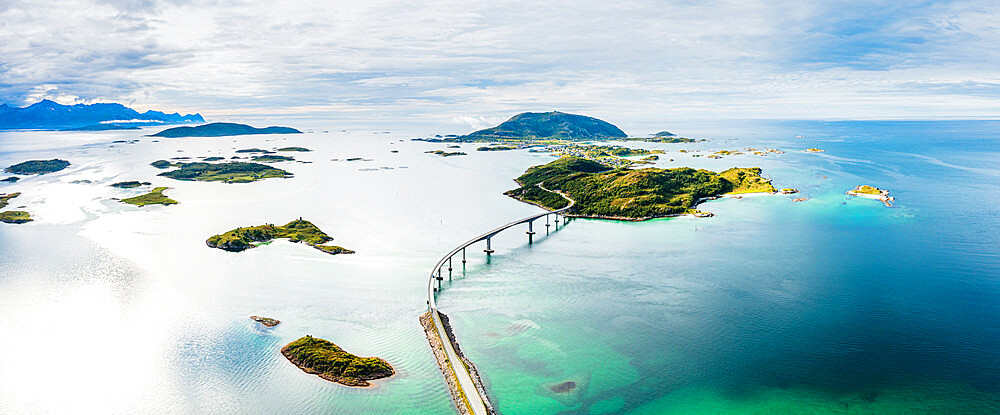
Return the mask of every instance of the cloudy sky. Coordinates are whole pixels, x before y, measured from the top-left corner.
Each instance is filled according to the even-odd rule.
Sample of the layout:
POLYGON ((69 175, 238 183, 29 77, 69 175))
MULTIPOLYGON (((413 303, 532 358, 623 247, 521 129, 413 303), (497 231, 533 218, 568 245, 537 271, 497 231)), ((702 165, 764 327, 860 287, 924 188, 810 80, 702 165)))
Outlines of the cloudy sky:
POLYGON ((251 114, 357 117, 394 119, 425 118, 479 126, 524 110, 564 110, 628 122, 640 119, 775 118, 893 118, 1000 115, 1000 7, 992 1, 677 1, 329 1, 296 1, 274 6, 261 5, 272 2, 116 0, 0 0, 0 101, 17 106, 47 98, 62 102, 121 102, 139 109, 198 112, 216 119, 251 114))

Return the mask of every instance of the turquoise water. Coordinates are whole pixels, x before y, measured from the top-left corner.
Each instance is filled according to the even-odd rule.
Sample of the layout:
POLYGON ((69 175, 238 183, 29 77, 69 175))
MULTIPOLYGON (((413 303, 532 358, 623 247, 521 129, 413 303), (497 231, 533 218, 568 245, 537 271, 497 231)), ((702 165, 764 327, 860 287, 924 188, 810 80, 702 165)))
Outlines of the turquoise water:
MULTIPOLYGON (((518 229, 497 236, 491 263, 472 251, 466 274, 457 273, 439 297, 439 307, 451 317, 464 351, 477 364, 496 403, 504 413, 997 413, 1000 352, 1000 186, 998 121, 896 122, 722 122, 676 126, 679 133, 713 140, 683 147, 707 151, 776 146, 788 153, 764 157, 746 155, 712 160, 675 152, 679 146, 640 144, 669 150, 658 165, 723 169, 734 166, 761 166, 779 187, 798 187, 802 195, 716 200, 701 206, 717 215, 707 219, 680 218, 634 223, 576 220, 529 245, 518 229), (896 208, 842 194, 865 183, 890 189, 897 198, 896 208), (577 386, 560 394, 551 388, 568 380, 577 386), (813 145, 827 151, 818 155, 800 152, 813 145)), ((426 274, 443 253, 478 233, 540 210, 501 195, 527 167, 552 160, 549 155, 525 152, 475 152, 476 145, 463 146, 470 156, 443 158, 423 153, 442 145, 404 141, 418 133, 341 132, 339 125, 317 125, 315 133, 292 136, 152 140, 138 132, 0 132, 0 167, 29 159, 61 157, 74 163, 67 171, 0 184, 0 193, 23 192, 11 205, 33 212, 36 222, 0 228, 0 413, 454 413, 447 392, 416 319, 425 308, 426 274), (294 156, 309 163, 284 163, 296 178, 239 185, 167 181, 148 162, 178 156, 231 156, 236 148, 294 146, 316 150, 294 156), (279 354, 281 346, 307 333, 329 339, 353 353, 385 357, 399 373, 369 389, 345 388, 299 371, 279 354), (283 240, 238 255, 204 247, 206 237, 240 226, 288 221, 303 215, 358 254, 331 256, 283 240), (143 180, 166 186, 179 206, 135 208, 109 200, 141 193, 106 186, 121 180, 143 180), (283 320, 275 329, 263 329, 247 318, 253 313, 283 320), (142 139, 135 145, 112 144, 115 139, 142 139), (373 161, 343 162, 353 156, 373 161)), ((297 126, 293 119, 268 123, 297 126)))
POLYGON ((733 133, 732 147, 823 148, 822 154, 791 153, 759 161, 778 186, 799 188, 801 195, 717 200, 702 205, 717 216, 707 219, 676 218, 637 223, 578 220, 530 248, 513 241, 486 266, 472 267, 440 295, 439 306, 451 316, 464 350, 480 369, 500 411, 508 413, 1000 413, 1000 151, 1000 122, 957 122, 864 122, 755 124, 738 126, 756 133, 750 138, 733 133), (860 183, 889 188, 898 200, 895 208, 843 194, 860 183), (558 394, 551 387, 571 380, 576 389, 558 394), (796 203, 790 198, 802 196, 810 200, 796 203))

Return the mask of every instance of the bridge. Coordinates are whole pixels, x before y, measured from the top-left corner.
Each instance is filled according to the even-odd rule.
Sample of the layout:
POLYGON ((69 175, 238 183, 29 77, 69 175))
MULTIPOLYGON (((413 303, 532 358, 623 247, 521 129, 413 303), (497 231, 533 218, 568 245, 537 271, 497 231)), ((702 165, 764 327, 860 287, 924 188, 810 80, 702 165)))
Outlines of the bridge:
POLYGON ((428 310, 436 331, 442 341, 447 361, 445 362, 455 374, 460 391, 460 395, 464 396, 463 402, 456 402, 457 405, 466 405, 469 413, 476 415, 488 415, 494 413, 485 393, 474 380, 468 367, 464 364, 454 364, 454 362, 464 362, 453 346, 453 341, 445 329, 438 311, 435 297, 435 293, 440 290, 442 279, 442 269, 447 265, 449 276, 453 269, 453 258, 461 252, 462 264, 466 263, 466 249, 474 244, 485 241, 485 253, 490 256, 494 251, 491 245, 491 239, 499 233, 516 226, 527 223, 528 227, 527 233, 529 244, 533 242, 534 231, 533 222, 544 217, 546 222, 546 228, 550 227, 550 216, 554 216, 555 227, 558 228, 560 214, 567 211, 576 203, 562 192, 549 190, 543 187, 543 183, 538 183, 539 188, 546 191, 557 193, 569 202, 567 206, 560 209, 534 215, 511 222, 482 234, 460 245, 441 258, 431 271, 428 284, 428 310))

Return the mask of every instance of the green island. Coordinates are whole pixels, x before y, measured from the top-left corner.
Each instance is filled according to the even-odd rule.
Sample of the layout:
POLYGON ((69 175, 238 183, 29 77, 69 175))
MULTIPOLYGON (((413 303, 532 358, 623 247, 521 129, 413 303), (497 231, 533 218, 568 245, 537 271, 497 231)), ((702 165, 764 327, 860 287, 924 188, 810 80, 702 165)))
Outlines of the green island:
POLYGON ((275 162, 292 161, 296 160, 292 157, 282 156, 278 155, 264 154, 266 155, 255 156, 251 157, 252 161, 269 162, 275 162))
POLYGON ((28 212, 22 211, 5 211, 0 213, 0 222, 12 224, 21 224, 29 222, 33 220, 28 212))
POLYGON ((149 164, 152 166, 161 169, 165 169, 171 167, 171 163, 169 161, 165 160, 158 160, 151 163, 149 164))
POLYGON ((21 193, 19 192, 13 192, 15 193, 4 194, 0 194, 0 208, 4 208, 5 207, 9 204, 9 200, 17 197, 21 195, 21 193))
POLYGON ((267 150, 256 148, 251 148, 247 149, 244 149, 236 150, 235 153, 258 153, 269 154, 273 154, 274 152, 267 150))
MULTIPOLYGON (((621 140, 624 141, 636 141, 662 143, 689 143, 698 141, 699 140, 684 137, 680 137, 668 131, 660 131, 648 137, 628 137, 621 140)), ((703 138, 701 141, 705 141, 703 138)))
POLYGON ((122 188, 134 188, 146 185, 152 185, 148 182, 130 181, 125 181, 123 182, 118 182, 110 185, 111 187, 122 188))
MULTIPOLYGON (((172 164, 168 162, 168 167, 175 167, 179 169, 164 172, 157 175, 178 180, 193 181, 220 181, 226 183, 246 183, 269 178, 288 178, 294 176, 290 172, 262 164, 245 162, 208 163, 204 162, 184 163, 172 164)), ((153 163, 166 162, 162 160, 153 163)))
POLYGON ((367 381, 392 376, 395 372, 391 365, 383 359, 376 357, 361 357, 348 353, 332 342, 307 335, 284 346, 280 351, 288 360, 307 373, 315 374, 324 379, 344 385, 355 387, 365 387, 371 384, 367 381))
POLYGON ((300 218, 292 221, 283 226, 268 224, 251 227, 241 227, 219 235, 214 235, 206 240, 206 244, 210 247, 233 252, 240 252, 257 246, 275 239, 286 238, 293 242, 303 242, 316 249, 331 254, 351 254, 355 252, 339 246, 323 245, 334 239, 310 222, 300 218))
POLYGON ((12 183, 17 181, 21 179, 20 178, 16 176, 12 176, 2 179, 0 179, 0 182, 8 182, 12 183))
POLYGON ((291 152, 308 152, 313 151, 309 149, 304 147, 283 147, 285 148, 280 148, 276 150, 278 151, 291 152))
POLYGON ((157 137, 180 138, 185 137, 210 137, 267 134, 297 134, 302 132, 294 128, 273 126, 264 128, 256 128, 245 124, 229 123, 223 123, 212 123, 191 127, 184 126, 180 127, 169 128, 152 135, 152 136, 157 137))
POLYGON ((807 152, 818 153, 826 151, 821 149, 815 148, 808 148, 803 151, 807 152))
POLYGON ((890 207, 892 206, 892 202, 894 202, 895 198, 889 195, 889 191, 868 185, 859 185, 854 189, 847 191, 846 194, 853 196, 877 200, 881 201, 885 206, 890 207))
POLYGON ((434 154, 439 155, 443 157, 458 156, 467 155, 467 153, 463 152, 448 152, 441 150, 433 150, 429 151, 425 151, 425 153, 434 154))
POLYGON ((531 167, 516 180, 521 187, 504 193, 519 200, 552 210, 564 208, 568 203, 559 193, 563 194, 576 202, 569 216, 624 220, 641 220, 685 214, 706 215, 696 210, 695 206, 702 201, 727 194, 768 193, 776 192, 770 181, 762 177, 760 168, 731 168, 720 173, 683 167, 670 169, 653 168, 633 169, 622 168, 614 169, 594 161, 572 156, 566 156, 545 165, 531 167))
POLYGON ((53 159, 49 160, 31 160, 12 165, 4 169, 4 172, 13 174, 26 175, 53 173, 64 169, 70 165, 68 161, 57 159, 53 159))
POLYGON ((206 157, 202 160, 207 162, 218 161, 224 160, 224 157, 214 156, 210 156, 212 157, 206 157))
POLYGON ((572 156, 590 159, 597 159, 607 157, 622 157, 641 156, 655 154, 663 154, 664 150, 650 150, 618 146, 586 145, 571 145, 555 149, 557 154, 572 156))
POLYGON ((134 205, 141 207, 148 205, 152 205, 156 204, 165 205, 177 204, 178 202, 165 196, 163 193, 169 187, 156 187, 151 192, 131 198, 122 199, 121 202, 134 205))
POLYGON ((554 111, 542 113, 533 113, 529 112, 518 114, 497 126, 477 131, 464 136, 446 138, 442 141, 474 142, 493 141, 500 139, 525 141, 523 140, 600 140, 619 139, 628 136, 617 127, 605 121, 596 118, 585 116, 554 111))
POLYGON ((478 151, 507 151, 520 149, 521 147, 514 145, 498 145, 494 146, 483 146, 476 149, 478 151))

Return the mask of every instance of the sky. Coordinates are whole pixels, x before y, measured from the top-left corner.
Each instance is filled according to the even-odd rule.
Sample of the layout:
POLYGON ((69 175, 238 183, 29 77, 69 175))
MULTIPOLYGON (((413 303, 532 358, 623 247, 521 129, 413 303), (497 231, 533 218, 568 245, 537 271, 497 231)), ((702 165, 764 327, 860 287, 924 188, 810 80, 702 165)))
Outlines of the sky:
POLYGON ((995 1, 636 1, 301 1, 287 2, 112 0, 0 0, 0 102, 20 106, 48 98, 61 103, 119 102, 137 108, 202 114, 211 119, 260 116, 359 118, 390 121, 425 119, 479 129, 522 111, 562 110, 625 123, 655 120, 702 119, 880 119, 1000 116, 1000 8, 995 1))

